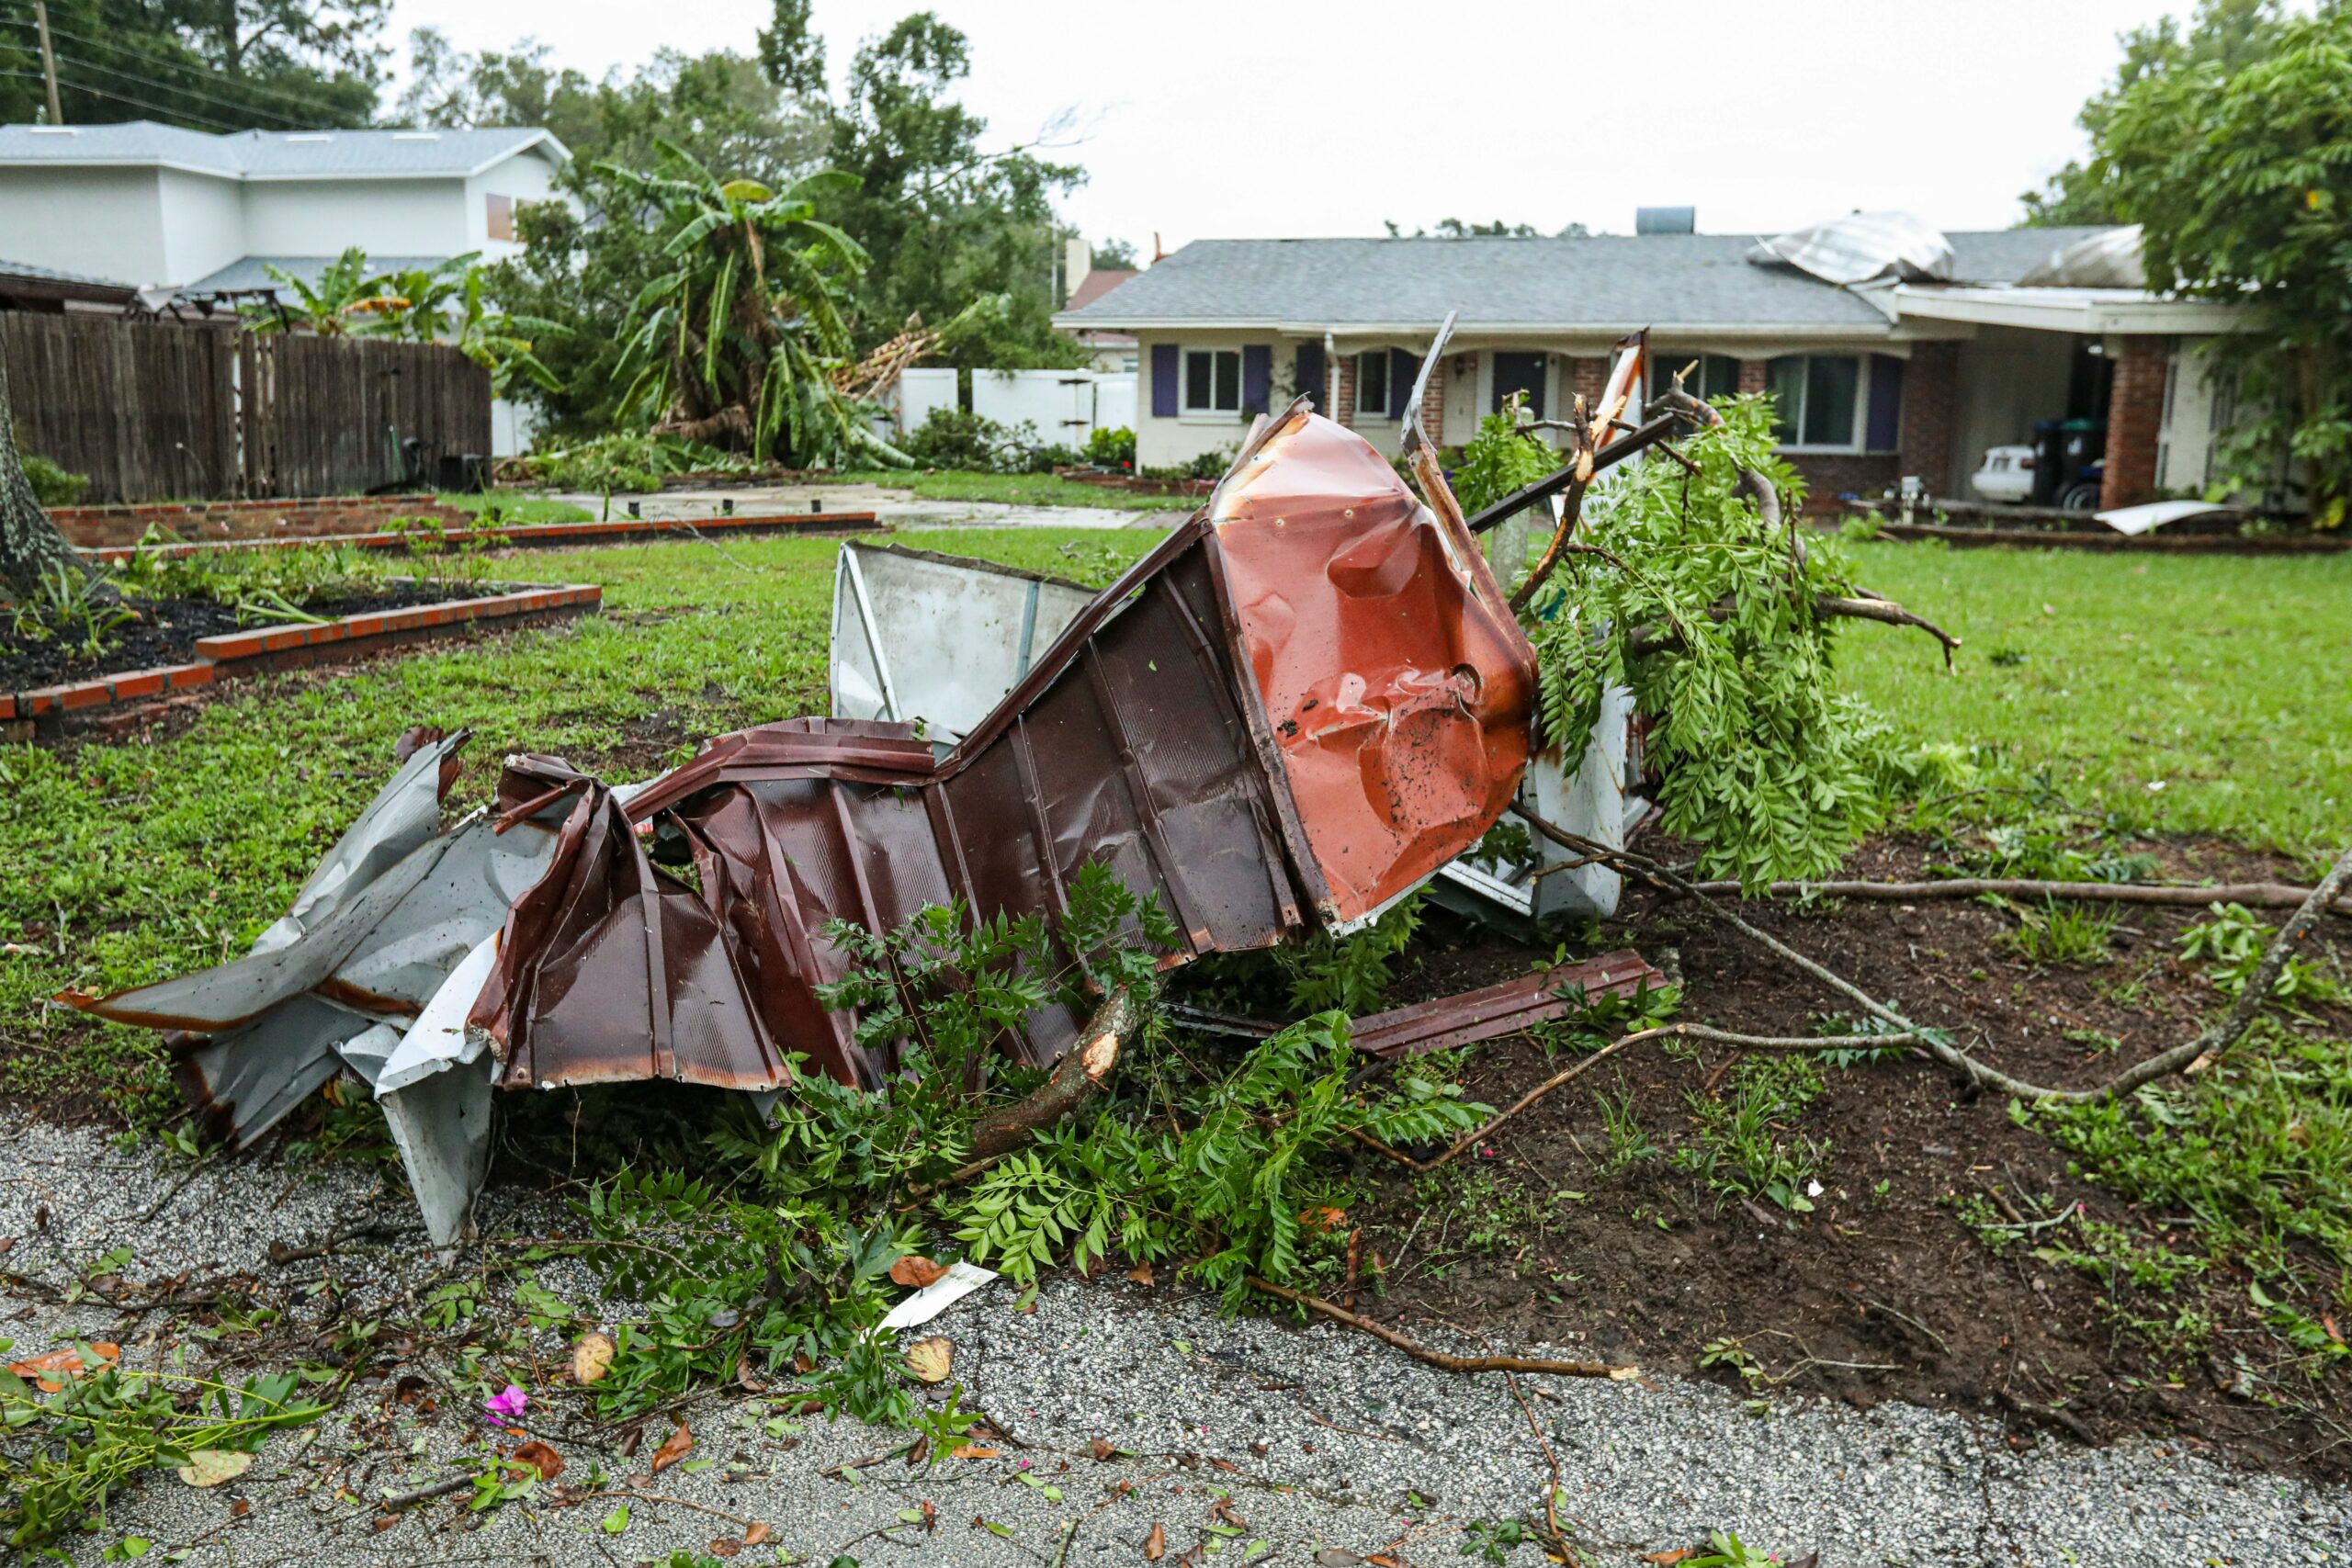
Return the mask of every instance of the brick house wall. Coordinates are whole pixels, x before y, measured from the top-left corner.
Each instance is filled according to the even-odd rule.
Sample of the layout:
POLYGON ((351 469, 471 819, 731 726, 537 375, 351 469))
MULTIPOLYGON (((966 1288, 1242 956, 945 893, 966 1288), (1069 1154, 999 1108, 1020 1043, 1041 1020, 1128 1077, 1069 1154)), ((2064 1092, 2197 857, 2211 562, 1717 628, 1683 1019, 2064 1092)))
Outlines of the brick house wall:
POLYGON ((1769 389, 1769 361, 1745 359, 1739 362, 1738 371, 1737 392, 1741 395, 1760 394, 1769 389))
POLYGON ((2106 445, 2100 506, 2107 509, 2141 504, 2155 497, 2158 444, 2163 425, 2170 346, 2168 339, 2145 335, 2126 337, 2115 360, 2108 410, 2106 445))
MULTIPOLYGON (((1567 389, 1571 398, 1583 397, 1588 412, 1596 412, 1601 394, 1606 387, 1610 361, 1605 358, 1577 358, 1569 362, 1570 374, 1567 389)), ((1567 410, 1563 408, 1554 417, 1566 417, 1567 410)))
POLYGON ((1959 344, 1951 342, 1916 343, 1903 381, 1899 432, 1900 475, 1917 475, 1932 496, 1954 493, 1953 446, 1957 412, 1959 344))
POLYGON ((1351 353, 1338 355, 1338 366, 1335 417, 1338 423, 1352 428, 1355 418, 1356 355, 1351 353))

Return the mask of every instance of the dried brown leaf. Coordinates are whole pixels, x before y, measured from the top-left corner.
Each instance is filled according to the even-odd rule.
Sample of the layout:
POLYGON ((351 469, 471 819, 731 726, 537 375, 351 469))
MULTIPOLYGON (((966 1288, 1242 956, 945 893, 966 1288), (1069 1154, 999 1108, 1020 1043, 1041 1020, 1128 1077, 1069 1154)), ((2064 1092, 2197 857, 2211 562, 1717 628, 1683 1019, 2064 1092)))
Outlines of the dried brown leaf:
POLYGON ((651 1459, 650 1469, 656 1474, 684 1459, 694 1449, 695 1441, 686 1422, 679 1421, 673 1432, 661 1445, 651 1459))
POLYGON ((1106 1461, 1115 1455, 1116 1449, 1108 1439, 1098 1437, 1090 1442, 1090 1451, 1096 1461, 1106 1461))
POLYGON ((899 1259, 888 1269, 889 1279, 902 1286, 918 1289, 928 1286, 945 1276, 948 1269, 926 1257, 920 1255, 910 1255, 899 1259))
POLYGON ((542 1481, 553 1481, 562 1473, 566 1462, 560 1452, 544 1441, 533 1440, 519 1445, 508 1457, 513 1462, 530 1466, 542 1481))
POLYGON ((754 1522, 747 1528, 743 1539, 743 1544, 747 1546, 755 1546, 765 1543, 773 1533, 771 1527, 764 1522, 754 1522))
POLYGON ((1165 1531, 1162 1525, 1155 1523, 1142 1549, 1143 1559, 1148 1562, 1159 1562, 1166 1553, 1165 1531))

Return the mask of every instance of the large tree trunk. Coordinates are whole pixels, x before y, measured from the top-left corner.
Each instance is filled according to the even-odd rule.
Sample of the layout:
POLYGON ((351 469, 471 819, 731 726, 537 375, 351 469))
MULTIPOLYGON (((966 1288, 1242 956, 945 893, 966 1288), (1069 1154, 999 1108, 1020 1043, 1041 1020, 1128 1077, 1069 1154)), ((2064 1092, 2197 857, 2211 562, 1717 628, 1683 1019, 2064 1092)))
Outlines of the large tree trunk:
POLYGON ((17 447, 9 388, 5 367, 0 366, 0 589, 18 603, 41 595, 45 586, 56 583, 61 570, 76 582, 88 575, 90 568, 51 522, 35 498, 17 447))

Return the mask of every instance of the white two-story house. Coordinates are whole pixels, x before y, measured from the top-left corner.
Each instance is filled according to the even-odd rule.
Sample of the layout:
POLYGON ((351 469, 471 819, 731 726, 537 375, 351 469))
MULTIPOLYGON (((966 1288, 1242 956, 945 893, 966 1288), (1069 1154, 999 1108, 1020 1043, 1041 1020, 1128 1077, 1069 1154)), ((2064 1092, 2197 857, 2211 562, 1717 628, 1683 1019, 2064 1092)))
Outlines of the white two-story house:
POLYGON ((0 258, 38 267, 119 280, 137 288, 198 291, 269 286, 265 264, 310 279, 350 246, 362 247, 380 270, 479 251, 491 260, 520 251, 514 218, 519 206, 550 197, 553 178, 571 154, 550 132, 535 129, 203 132, 146 121, 110 125, 0 127, 0 258))

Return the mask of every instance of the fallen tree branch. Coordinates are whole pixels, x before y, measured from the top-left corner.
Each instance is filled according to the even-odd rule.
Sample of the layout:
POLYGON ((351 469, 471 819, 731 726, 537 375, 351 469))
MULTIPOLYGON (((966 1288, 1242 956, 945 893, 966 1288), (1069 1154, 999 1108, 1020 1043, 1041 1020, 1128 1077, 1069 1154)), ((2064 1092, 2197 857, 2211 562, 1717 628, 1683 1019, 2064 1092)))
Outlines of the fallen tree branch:
MULTIPOLYGON (((2297 908, 2311 896, 2312 888, 2277 883, 2253 883, 2199 886, 2049 881, 1999 878, 1955 878, 1916 882, 1828 881, 1772 883, 1768 889, 1770 896, 1830 897, 1898 902, 1972 898, 1983 896, 2174 907, 2202 908, 2213 903, 2234 903, 2249 908, 2297 908)), ((1709 881, 1693 884, 1699 893, 1710 896, 1740 895, 1743 889, 1736 882, 1709 881)), ((2329 904, 2326 912, 2352 918, 2352 897, 2329 904)))
MULTIPOLYGON (((1820 595, 1813 602, 1815 615, 1829 618, 1860 618, 1894 626, 1911 626, 1926 631, 1941 644, 1948 671, 1951 670, 1953 651, 1962 646, 1962 639, 1953 637, 1934 623, 1892 601, 1857 590, 1857 596, 1820 595)), ((1630 658, 1677 646, 1687 639, 1679 627, 1635 626, 1627 636, 1626 651, 1630 658)), ((1726 621, 1734 615, 1735 606, 1725 602, 1709 605, 1706 614, 1711 620, 1726 621)))
MULTIPOLYGON (((1046 1082, 1024 1099, 987 1114, 974 1127, 971 1149, 972 1166, 981 1167, 1033 1138, 1036 1133, 1059 1122, 1097 1095, 1115 1068, 1123 1043, 1140 1025, 1145 1012, 1128 988, 1114 989, 1081 1032, 1081 1043, 1065 1055, 1046 1082)), ((960 1171, 938 1185, 956 1180, 960 1171)))
POLYGON ((2108 1100, 2183 1069, 2205 1055, 2227 1050, 2247 1032, 2296 944, 2309 933, 2323 910, 2335 904, 2352 877, 2352 846, 2347 849, 2272 939, 2258 967, 2224 1019, 2183 1043, 2128 1068, 2088 1089, 2068 1089, 2038 1085, 1996 1069, 1948 1043, 1832 971, 1748 922, 1724 906, 1698 893, 1698 886, 1647 857, 1607 846, 1551 824, 1521 808, 1521 818, 1556 843, 1608 863, 1654 886, 1698 900, 1713 916, 1844 996, 1883 1022, 1917 1036, 1921 1049, 1976 1086, 2038 1101, 2080 1103, 2108 1100))
POLYGON ((1463 1357, 1430 1348, 1392 1329, 1349 1312, 1336 1304, 1282 1287, 1253 1276, 1247 1279, 1249 1288, 1286 1301, 1346 1325, 1364 1331, 1420 1361, 1455 1372, 1526 1372, 1626 1381, 1637 1375, 1639 1368, 1589 1361, 1567 1361, 1511 1356, 1463 1357))

